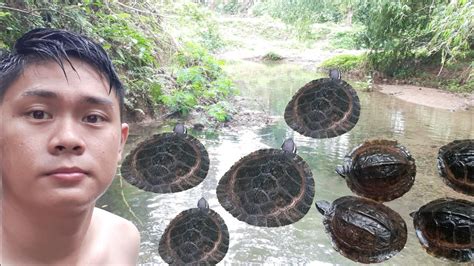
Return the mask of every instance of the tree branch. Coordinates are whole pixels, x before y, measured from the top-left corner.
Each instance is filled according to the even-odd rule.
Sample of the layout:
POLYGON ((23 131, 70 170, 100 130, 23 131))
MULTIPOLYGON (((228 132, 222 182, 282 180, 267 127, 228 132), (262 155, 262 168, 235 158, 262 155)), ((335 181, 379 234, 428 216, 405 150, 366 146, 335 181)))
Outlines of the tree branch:
POLYGON ((27 11, 19 9, 6 6, 2 5, 0 5, 0 9, 4 9, 17 12, 21 13, 35 16, 40 17, 39 15, 33 14, 32 13, 32 12, 37 11, 39 10, 35 10, 27 11))

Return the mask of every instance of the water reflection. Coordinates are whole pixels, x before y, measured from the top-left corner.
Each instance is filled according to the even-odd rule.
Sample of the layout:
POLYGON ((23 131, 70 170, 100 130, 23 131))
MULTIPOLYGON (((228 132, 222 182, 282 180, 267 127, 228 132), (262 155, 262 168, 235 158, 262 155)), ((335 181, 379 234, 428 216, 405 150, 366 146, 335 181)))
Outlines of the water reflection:
MULTIPOLYGON (((381 265, 443 265, 455 264, 429 256, 422 248, 415 235, 410 213, 429 201, 446 196, 471 200, 474 198, 457 193, 443 183, 437 172, 436 163, 438 148, 456 139, 474 138, 474 111, 454 112, 431 108, 404 102, 377 92, 368 93, 358 92, 362 109, 359 121, 353 130, 339 137, 328 139, 312 139, 301 135, 288 128, 282 116, 287 103, 298 89, 318 75, 293 65, 266 65, 248 62, 235 62, 227 66, 227 70, 240 87, 242 96, 251 97, 259 101, 258 108, 262 108, 270 114, 280 117, 274 124, 258 128, 243 128, 239 131, 227 130, 220 132, 189 132, 202 142, 208 151, 211 161, 208 177, 194 189, 172 194, 156 194, 139 190, 118 179, 114 181, 109 191, 99 200, 98 205, 135 222, 141 232, 142 239, 140 263, 144 265, 164 264, 158 254, 158 243, 168 223, 180 212, 195 207, 199 198, 204 197, 208 200, 210 207, 220 214, 227 224, 230 234, 230 245, 228 254, 220 264, 330 264, 357 265, 334 251, 322 225, 322 216, 313 207, 304 218, 294 224, 277 228, 262 228, 248 225, 236 219, 221 207, 215 193, 218 181, 237 160, 253 151, 263 148, 279 148, 286 137, 293 137, 298 147, 298 153, 310 165, 315 181, 315 199, 332 201, 342 196, 353 195, 344 181, 334 170, 348 152, 366 140, 379 138, 394 139, 407 148, 416 160, 417 172, 415 183, 411 190, 402 197, 386 204, 404 218, 408 228, 408 240, 405 248, 398 254, 381 265)), ((170 126, 161 127, 157 124, 146 127, 132 127, 132 135, 126 151, 130 150, 137 142, 153 134, 171 130, 170 126)))

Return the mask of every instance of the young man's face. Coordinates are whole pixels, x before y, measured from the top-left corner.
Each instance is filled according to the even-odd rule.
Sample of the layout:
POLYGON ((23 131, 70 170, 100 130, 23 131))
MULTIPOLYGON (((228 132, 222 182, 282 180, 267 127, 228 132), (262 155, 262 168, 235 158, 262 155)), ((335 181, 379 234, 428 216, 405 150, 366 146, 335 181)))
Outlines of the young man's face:
POLYGON ((120 117, 119 102, 113 90, 109 95, 109 83, 89 65, 79 60, 71 60, 77 73, 65 62, 66 78, 57 63, 50 61, 27 66, 22 75, 8 88, 0 105, 0 168, 3 181, 4 198, 26 206, 37 207, 45 206, 50 207, 90 206, 109 186, 114 176, 128 133, 128 125, 121 123, 120 117))

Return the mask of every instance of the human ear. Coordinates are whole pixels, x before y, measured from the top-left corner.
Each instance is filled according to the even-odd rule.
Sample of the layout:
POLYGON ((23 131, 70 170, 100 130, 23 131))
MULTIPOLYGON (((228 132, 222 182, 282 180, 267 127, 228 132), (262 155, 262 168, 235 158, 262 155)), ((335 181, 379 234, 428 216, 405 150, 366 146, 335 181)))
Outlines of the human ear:
POLYGON ((125 144, 127 140, 129 132, 129 125, 126 123, 122 123, 121 126, 121 133, 120 144, 117 161, 120 162, 122 158, 122 154, 124 149, 125 144))

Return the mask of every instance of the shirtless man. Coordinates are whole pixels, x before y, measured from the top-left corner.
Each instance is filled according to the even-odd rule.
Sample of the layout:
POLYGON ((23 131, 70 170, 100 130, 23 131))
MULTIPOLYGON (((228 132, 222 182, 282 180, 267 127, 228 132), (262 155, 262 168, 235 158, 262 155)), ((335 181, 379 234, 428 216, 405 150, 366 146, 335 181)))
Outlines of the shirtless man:
POLYGON ((137 229, 132 223, 111 213, 94 207, 96 201, 112 183, 128 134, 128 125, 122 122, 121 116, 123 107, 123 88, 104 50, 86 37, 62 30, 37 29, 27 33, 18 40, 12 52, 0 60, 0 168, 3 185, 2 202, 2 245, 0 249, 1 265, 135 265, 137 261, 140 237, 137 229))

